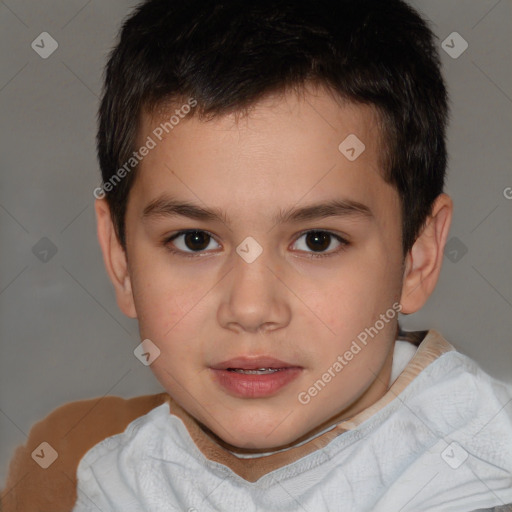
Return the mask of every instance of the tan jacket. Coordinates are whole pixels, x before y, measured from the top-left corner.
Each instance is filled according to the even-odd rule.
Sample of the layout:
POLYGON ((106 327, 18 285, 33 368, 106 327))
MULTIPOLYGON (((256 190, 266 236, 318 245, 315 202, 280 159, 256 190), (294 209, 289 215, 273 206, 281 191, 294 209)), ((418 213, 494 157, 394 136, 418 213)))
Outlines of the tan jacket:
POLYGON ((111 396, 69 403, 58 408, 32 427, 25 445, 18 447, 10 463, 8 476, 5 488, 1 495, 2 512, 67 512, 71 511, 77 498, 76 487, 76 472, 79 461, 87 451, 100 441, 112 435, 123 432, 128 424, 164 402, 167 394, 162 393, 154 395, 142 396, 126 400, 118 397, 111 396), (58 458, 47 469, 43 469, 31 456, 35 449, 34 457, 37 461, 37 454, 41 455, 41 450, 36 450, 42 442, 46 442, 58 453, 58 458))

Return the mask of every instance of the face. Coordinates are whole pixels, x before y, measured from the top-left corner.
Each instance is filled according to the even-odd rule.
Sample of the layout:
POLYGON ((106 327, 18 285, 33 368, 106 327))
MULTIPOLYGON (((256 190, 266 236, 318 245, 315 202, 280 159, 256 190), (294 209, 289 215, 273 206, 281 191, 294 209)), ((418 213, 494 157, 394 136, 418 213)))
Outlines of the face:
POLYGON ((396 309, 400 299, 403 271, 402 267, 400 202, 396 190, 382 179, 379 161, 379 136, 376 117, 370 108, 349 104, 341 106, 324 90, 310 88, 304 98, 291 93, 266 99, 240 120, 228 115, 209 121, 185 117, 160 142, 153 131, 163 120, 146 115, 138 138, 142 145, 150 135, 157 144, 140 163, 137 178, 130 193, 126 217, 128 269, 131 292, 142 339, 150 339, 161 351, 150 367, 167 392, 195 418, 223 440, 233 446, 273 449, 306 437, 334 417, 347 418, 375 402, 387 390, 396 328, 396 309))

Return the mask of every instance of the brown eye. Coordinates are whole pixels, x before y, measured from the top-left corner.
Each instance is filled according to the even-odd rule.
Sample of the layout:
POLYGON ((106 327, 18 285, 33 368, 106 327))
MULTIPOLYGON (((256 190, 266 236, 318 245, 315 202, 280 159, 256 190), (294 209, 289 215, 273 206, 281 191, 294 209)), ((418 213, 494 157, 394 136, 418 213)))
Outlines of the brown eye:
POLYGON ((349 245, 349 243, 341 237, 331 232, 319 230, 312 230, 303 233, 294 244, 296 249, 309 253, 313 256, 327 256, 337 252, 337 249, 343 248, 349 245))
POLYGON ((314 251, 319 251, 321 252, 327 250, 330 244, 332 236, 328 233, 324 232, 317 232, 313 231, 306 234, 306 243, 309 248, 314 251))
POLYGON ((204 231, 196 230, 192 231, 185 231, 177 233, 168 239, 166 243, 170 243, 180 251, 187 253, 200 252, 208 248, 210 244, 214 240, 211 235, 204 231))
POLYGON ((203 232, 190 232, 184 235, 184 242, 187 247, 188 248, 194 251, 204 250, 209 244, 210 236, 203 232))

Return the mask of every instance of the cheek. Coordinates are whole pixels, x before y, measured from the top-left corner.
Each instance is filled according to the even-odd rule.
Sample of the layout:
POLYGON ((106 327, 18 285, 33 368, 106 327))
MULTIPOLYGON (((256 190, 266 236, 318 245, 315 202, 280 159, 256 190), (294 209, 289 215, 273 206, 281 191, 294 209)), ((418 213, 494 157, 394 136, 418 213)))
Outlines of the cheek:
POLYGON ((322 290, 317 290, 314 296, 317 303, 317 310, 325 312, 330 321, 337 329, 360 325, 373 319, 376 314, 382 313, 392 304, 388 302, 395 296, 393 283, 395 278, 392 274, 391 262, 386 258, 360 255, 352 265, 347 265, 339 269, 336 273, 336 277, 330 280, 322 290))
POLYGON ((151 258, 139 258, 134 265, 134 269, 131 276, 134 299, 141 335, 151 339, 160 340, 166 339, 172 331, 179 331, 180 327, 178 322, 183 318, 191 307, 195 296, 193 283, 189 283, 188 287, 184 286, 166 267, 151 258), (145 261, 152 259, 152 264, 148 265, 145 261))
MULTIPOLYGON (((319 325, 327 333, 324 337, 327 343, 324 347, 327 356, 327 351, 343 353, 356 337, 369 328, 399 300, 400 294, 400 273, 397 269, 397 264, 390 256, 377 247, 360 254, 349 263, 337 269, 335 278, 324 282, 322 287, 310 291, 308 301, 317 315, 329 328, 319 325)), ((379 331, 379 337, 393 337, 396 316, 392 310, 393 318, 379 331)))

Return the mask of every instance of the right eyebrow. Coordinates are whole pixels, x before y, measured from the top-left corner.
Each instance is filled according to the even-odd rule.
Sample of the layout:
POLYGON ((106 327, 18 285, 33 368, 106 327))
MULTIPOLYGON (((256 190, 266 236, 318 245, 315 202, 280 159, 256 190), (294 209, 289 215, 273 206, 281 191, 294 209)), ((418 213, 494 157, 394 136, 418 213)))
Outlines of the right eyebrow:
POLYGON ((165 217, 182 216, 197 220, 208 221, 219 221, 228 224, 227 219, 225 215, 221 210, 214 208, 207 209, 185 201, 180 201, 167 197, 160 197, 151 202, 145 207, 141 216, 143 220, 152 218, 165 217))

